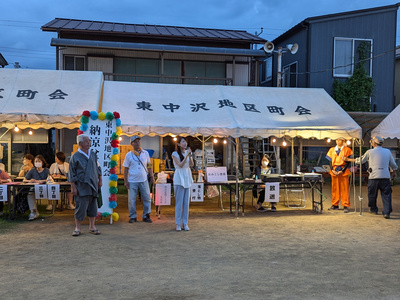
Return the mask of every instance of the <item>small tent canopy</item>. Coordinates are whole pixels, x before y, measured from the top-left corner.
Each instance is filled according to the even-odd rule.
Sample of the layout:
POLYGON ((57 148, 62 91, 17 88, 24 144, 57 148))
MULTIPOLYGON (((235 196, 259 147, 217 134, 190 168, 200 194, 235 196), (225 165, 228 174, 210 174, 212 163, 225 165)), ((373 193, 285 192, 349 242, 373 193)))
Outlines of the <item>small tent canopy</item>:
POLYGON ((400 139, 400 105, 399 105, 384 119, 383 119, 381 123, 372 131, 371 136, 380 136, 384 138, 395 138, 400 139))
POLYGON ((115 111, 120 112, 123 132, 129 135, 140 133, 146 135, 190 135, 246 137, 268 137, 273 136, 280 137, 284 136, 321 139, 328 138, 335 139, 339 137, 352 138, 361 138, 361 127, 322 89, 249 87, 237 86, 219 86, 137 83, 105 81, 102 107, 102 111, 115 111))
POLYGON ((100 97, 102 89, 103 77, 102 72, 56 71, 42 70, 0 69, 0 123, 2 127, 12 127, 16 125, 21 128, 43 128, 47 129, 52 128, 76 128, 80 126, 80 117, 84 109, 94 110, 98 109, 100 97))

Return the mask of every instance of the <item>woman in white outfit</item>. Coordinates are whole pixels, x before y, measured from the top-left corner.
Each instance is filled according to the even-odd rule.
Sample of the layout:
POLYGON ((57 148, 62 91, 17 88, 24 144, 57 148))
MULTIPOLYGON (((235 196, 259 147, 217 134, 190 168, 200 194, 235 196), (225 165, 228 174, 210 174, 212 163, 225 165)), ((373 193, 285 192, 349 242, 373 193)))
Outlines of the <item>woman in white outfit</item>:
POLYGON ((191 168, 194 164, 191 149, 187 147, 187 141, 182 137, 178 137, 177 150, 172 153, 173 163, 174 163, 175 171, 173 179, 175 198, 175 212, 176 230, 181 232, 181 220, 183 224, 183 229, 187 231, 189 230, 188 223, 189 210, 190 190, 191 185, 193 182, 190 166, 191 168))
MULTIPOLYGON (((50 174, 53 178, 57 178, 68 177, 69 165, 66 161, 65 163, 66 157, 64 153, 60 151, 56 153, 55 157, 55 161, 56 162, 51 165, 49 170, 50 174)), ((67 194, 68 202, 68 209, 74 211, 75 207, 73 203, 73 197, 72 192, 68 192, 67 194)), ((49 203, 45 210, 51 210, 53 209, 52 204, 53 201, 49 200, 49 203)))

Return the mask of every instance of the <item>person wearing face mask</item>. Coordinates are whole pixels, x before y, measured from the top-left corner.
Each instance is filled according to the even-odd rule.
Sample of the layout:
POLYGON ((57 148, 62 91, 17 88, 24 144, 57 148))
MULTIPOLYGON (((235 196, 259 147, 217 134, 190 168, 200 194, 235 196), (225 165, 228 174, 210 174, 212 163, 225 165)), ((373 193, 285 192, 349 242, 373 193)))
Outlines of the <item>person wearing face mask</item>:
MULTIPOLYGON (((274 174, 275 172, 272 166, 271 165, 271 161, 268 155, 266 153, 262 158, 260 162, 260 165, 256 167, 255 172, 256 177, 260 180, 262 175, 274 174)), ((266 210, 262 205, 264 201, 265 195, 265 189, 264 189, 260 191, 257 203, 257 211, 261 212, 265 212, 266 210)), ((271 203, 271 212, 276 212, 276 203, 272 202, 271 203)), ((261 187, 265 187, 263 184, 261 187)))
MULTIPOLYGON (((26 175, 23 182, 28 183, 39 183, 41 184, 46 183, 47 179, 50 174, 49 169, 45 166, 47 166, 47 162, 42 155, 37 155, 34 159, 34 167, 26 175)), ((39 217, 39 213, 37 209, 35 198, 33 193, 29 193, 27 199, 28 197, 28 202, 29 208, 31 212, 28 219, 30 221, 35 219, 39 217)))
POLYGON ((174 178, 175 208, 175 214, 176 230, 181 232, 181 222, 182 220, 184 230, 189 232, 188 221, 189 211, 190 189, 191 185, 193 182, 192 175, 190 167, 194 166, 194 163, 191 150, 188 146, 186 140, 182 137, 178 137, 177 146, 177 151, 172 152, 172 157, 175 169, 174 178))

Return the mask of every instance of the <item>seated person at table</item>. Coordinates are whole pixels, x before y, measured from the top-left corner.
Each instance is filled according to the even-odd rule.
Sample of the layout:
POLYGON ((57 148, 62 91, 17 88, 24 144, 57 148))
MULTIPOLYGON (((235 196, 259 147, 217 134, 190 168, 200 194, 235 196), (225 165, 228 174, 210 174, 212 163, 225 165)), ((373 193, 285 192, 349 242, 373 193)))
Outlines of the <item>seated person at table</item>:
POLYGON ((28 172, 35 166, 33 164, 34 160, 34 156, 31 154, 25 154, 23 158, 23 164, 20 169, 20 171, 18 175, 18 177, 25 177, 28 172))
MULTIPOLYGON (((64 153, 62 152, 57 152, 55 158, 55 163, 53 163, 50 167, 50 175, 54 178, 61 178, 66 177, 68 176, 69 164, 65 161, 66 157, 64 153)), ((67 195, 68 199, 68 209, 71 210, 75 209, 75 207, 72 202, 73 202, 73 196, 71 192, 70 191, 67 195)), ((52 210, 52 202, 54 201, 49 200, 49 203, 45 210, 52 210)))
MULTIPOLYGON (((46 168, 47 164, 43 156, 41 155, 37 155, 34 160, 34 168, 32 168, 24 178, 23 182, 28 183, 38 183, 42 184, 46 183, 48 176, 50 176, 49 170, 50 169, 46 168)), ((31 212, 28 219, 29 221, 33 220, 39 216, 39 212, 38 212, 34 194, 31 191, 28 195, 28 202, 29 208, 31 212)))
MULTIPOLYGON (((5 171, 0 168, 0 184, 3 183, 11 182, 12 181, 9 175, 5 171)), ((4 202, 2 201, 0 201, 0 217, 3 216, 3 212, 4 202)))
MULTIPOLYGON (((271 165, 271 161, 268 155, 266 153, 261 160, 260 165, 256 167, 255 172, 256 177, 260 180, 263 175, 274 174, 274 170, 271 165)), ((264 212, 267 210, 262 206, 265 196, 265 189, 264 189, 260 191, 257 203, 257 211, 264 212)), ((275 202, 271 202, 271 211, 274 212, 276 211, 276 204, 275 202)), ((261 187, 265 188, 265 184, 259 187, 261 187)), ((257 195, 256 192, 255 195, 257 195)))

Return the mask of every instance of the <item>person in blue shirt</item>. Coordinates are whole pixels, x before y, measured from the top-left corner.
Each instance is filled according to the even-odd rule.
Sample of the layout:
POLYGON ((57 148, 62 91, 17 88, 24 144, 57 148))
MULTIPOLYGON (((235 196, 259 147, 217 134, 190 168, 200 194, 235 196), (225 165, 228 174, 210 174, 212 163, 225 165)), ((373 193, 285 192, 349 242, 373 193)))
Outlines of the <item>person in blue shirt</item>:
MULTIPOLYGON (((47 167, 47 163, 42 155, 37 155, 34 159, 34 167, 26 175, 23 182, 28 183, 37 183, 42 184, 46 183, 47 179, 50 175, 49 169, 47 167)), ((39 212, 38 212, 34 194, 31 192, 27 195, 29 208, 31 212, 29 216, 28 220, 31 221, 39 217, 39 212)))

